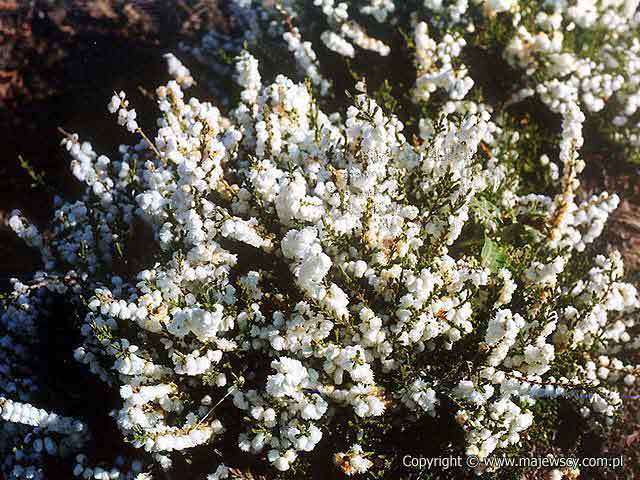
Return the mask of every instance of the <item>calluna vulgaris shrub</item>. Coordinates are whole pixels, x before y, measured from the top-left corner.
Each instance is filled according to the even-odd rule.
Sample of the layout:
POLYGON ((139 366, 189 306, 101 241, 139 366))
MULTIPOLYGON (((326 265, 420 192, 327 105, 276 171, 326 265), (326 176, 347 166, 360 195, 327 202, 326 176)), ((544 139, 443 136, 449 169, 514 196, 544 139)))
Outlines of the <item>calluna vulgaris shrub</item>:
MULTIPOLYGON (((593 137, 633 154, 639 143, 640 53, 638 1, 374 0, 337 3, 332 0, 256 2, 236 0, 222 6, 230 20, 225 34, 210 33, 184 53, 212 67, 222 107, 184 95, 195 79, 175 55, 166 55, 172 80, 156 90, 159 115, 155 129, 141 127, 124 92, 114 95, 107 108, 136 140, 108 158, 72 133, 64 138, 74 176, 86 186, 79 201, 57 201, 52 223, 40 231, 17 211, 7 221, 16 234, 42 253, 42 269, 27 281, 12 280, 13 291, 4 294, 0 348, 1 467, 6 478, 171 478, 176 470, 191 478, 250 478, 249 469, 268 478, 393 477, 402 466, 401 455, 422 450, 410 437, 420 430, 439 452, 479 457, 531 451, 556 429, 562 403, 594 425, 611 425, 638 373, 637 291, 624 280, 622 256, 597 240, 619 200, 615 194, 588 195, 581 187, 583 125, 592 125, 593 137), (59 355, 72 356, 97 381, 75 383, 67 390, 54 387, 58 371, 42 373, 40 356, 60 348, 46 332, 62 323, 75 345, 59 355), (84 415, 67 407, 85 403, 84 415)), ((553 479, 577 472, 554 470, 553 479)))

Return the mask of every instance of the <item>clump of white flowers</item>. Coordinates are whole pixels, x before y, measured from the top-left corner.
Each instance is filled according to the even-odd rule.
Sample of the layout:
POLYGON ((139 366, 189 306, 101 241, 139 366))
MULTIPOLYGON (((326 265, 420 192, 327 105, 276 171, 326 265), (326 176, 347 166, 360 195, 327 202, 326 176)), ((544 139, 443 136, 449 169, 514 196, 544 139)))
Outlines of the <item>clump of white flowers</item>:
POLYGON ((255 457, 265 470, 304 473, 316 461, 354 476, 371 472, 382 475, 402 469, 402 452, 379 435, 445 417, 456 420, 466 440, 456 450, 481 458, 522 445, 531 431, 544 429, 543 408, 561 400, 600 423, 611 423, 622 402, 619 389, 635 383, 640 367, 626 360, 638 349, 635 316, 640 304, 635 286, 626 282, 619 252, 594 252, 607 219, 620 201, 615 193, 587 197, 580 188, 582 129, 587 115, 615 93, 626 99, 627 117, 633 116, 631 87, 606 76, 615 55, 602 65, 563 53, 563 25, 570 21, 573 29, 610 26, 623 37, 639 19, 631 1, 592 15, 564 6, 540 8, 534 21, 544 33, 530 34, 522 25, 532 8, 509 0, 465 3, 369 1, 348 3, 314 0, 325 24, 318 35, 325 48, 351 58, 360 50, 387 57, 393 44, 368 35, 364 22, 405 24, 414 63, 403 66, 412 73, 406 101, 422 113, 407 125, 387 105, 390 93, 380 98, 363 79, 353 85, 347 104, 332 112, 332 86, 319 53, 307 38, 301 13, 291 1, 263 7, 236 1, 230 10, 253 28, 240 37, 251 50, 260 35, 278 33, 306 83, 260 70, 265 63, 229 39, 239 100, 227 111, 184 93, 195 82, 188 70, 173 54, 166 55, 171 80, 156 90, 159 114, 152 136, 144 133, 124 93, 114 94, 107 108, 138 141, 118 148, 116 156, 101 155, 75 135, 65 137, 73 173, 86 187, 80 200, 57 202, 52 224, 41 232, 16 210, 8 225, 41 255, 44 269, 27 282, 14 281, 3 308, 0 324, 6 333, 0 344, 0 395, 2 470, 8 478, 46 478, 44 455, 60 456, 70 464, 70 473, 83 478, 147 478, 159 471, 186 467, 204 478, 233 478, 238 452, 255 457), (474 33, 472 19, 503 23, 507 15, 515 34, 504 50, 505 59, 526 71, 526 87, 562 118, 555 151, 558 175, 550 180, 552 195, 528 189, 517 165, 519 126, 474 95, 475 84, 463 54, 474 33), (87 420, 48 413, 46 382, 30 366, 30 353, 41 347, 38 325, 54 321, 47 298, 67 299, 78 314, 72 356, 117 399, 107 413, 127 447, 117 459, 91 458, 91 439, 100 435, 87 420), (600 80, 584 84, 584 69, 600 72, 600 80), (143 231, 148 245, 133 249, 143 231), (365 17, 360 23, 350 18, 352 9, 365 17))

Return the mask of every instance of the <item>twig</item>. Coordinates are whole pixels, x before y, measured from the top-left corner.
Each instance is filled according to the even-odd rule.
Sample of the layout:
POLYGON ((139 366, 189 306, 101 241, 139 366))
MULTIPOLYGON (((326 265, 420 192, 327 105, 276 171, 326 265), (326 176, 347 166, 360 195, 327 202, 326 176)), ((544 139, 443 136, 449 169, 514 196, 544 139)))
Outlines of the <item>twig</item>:
POLYGON ((235 385, 232 385, 228 390, 226 394, 213 406, 197 424, 193 426, 190 430, 191 431, 195 429, 204 422, 213 411, 227 398, 232 394, 236 387, 235 385))
POLYGON ((73 139, 73 134, 70 133, 63 129, 62 127, 58 126, 57 129, 60 133, 69 139, 73 139))
POLYGON ((139 126, 136 131, 140 134, 147 144, 149 148, 153 151, 158 158, 161 158, 162 156, 161 154, 155 146, 142 130, 139 126))

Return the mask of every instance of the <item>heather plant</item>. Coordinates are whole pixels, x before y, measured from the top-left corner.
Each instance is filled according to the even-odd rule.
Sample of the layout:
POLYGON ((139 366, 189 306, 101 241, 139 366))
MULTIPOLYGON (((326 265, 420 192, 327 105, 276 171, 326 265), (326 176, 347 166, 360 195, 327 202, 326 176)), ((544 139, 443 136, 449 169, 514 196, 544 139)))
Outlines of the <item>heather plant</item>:
MULTIPOLYGON (((215 78, 220 105, 186 96, 195 78, 175 55, 166 55, 171 80, 156 90, 158 118, 154 127, 143 125, 125 92, 116 93, 106 108, 135 140, 109 157, 75 134, 64 134, 72 172, 85 189, 79 200, 57 199, 52 223, 39 229, 16 210, 7 221, 13 230, 42 256, 42 269, 26 281, 15 280, 3 300, 0 384, 2 470, 8 478, 50 478, 54 467, 81 478, 161 478, 185 471, 188 478, 251 478, 250 470, 272 478, 341 477, 398 478, 404 454, 424 451, 477 457, 477 475, 511 475, 481 463, 490 456, 521 453, 546 442, 559 421, 561 404, 602 429, 613 422, 638 374, 637 290, 625 280, 622 256, 600 240, 607 218, 620 202, 616 193, 589 195, 581 188, 583 124, 613 115, 613 134, 632 152, 636 118, 638 2, 588 3, 491 1, 466 3, 369 1, 347 3, 231 1, 232 30, 226 35, 210 33, 199 46, 185 48, 229 80, 215 78), (118 428, 106 455, 99 448, 101 431, 79 413, 51 411, 51 377, 42 374, 34 354, 48 347, 44 327, 61 320, 61 303, 74 346, 67 353, 99 382, 102 399, 94 404, 118 428), (473 80, 473 52, 499 57, 513 82, 501 98, 473 80), (421 431, 431 435, 429 447, 403 442, 402 437, 421 431), (530 105, 549 112, 558 124, 542 125, 530 105)), ((95 393, 77 385, 74 393, 93 403, 95 393)), ((555 479, 577 474, 567 469, 548 472, 555 479)))

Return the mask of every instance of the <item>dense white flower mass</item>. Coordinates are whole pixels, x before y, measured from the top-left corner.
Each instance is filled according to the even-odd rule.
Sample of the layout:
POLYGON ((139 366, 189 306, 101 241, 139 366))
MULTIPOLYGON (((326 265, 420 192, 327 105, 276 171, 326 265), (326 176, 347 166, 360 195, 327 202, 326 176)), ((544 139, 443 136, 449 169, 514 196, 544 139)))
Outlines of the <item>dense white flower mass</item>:
MULTIPOLYGON (((113 95, 106 108, 139 142, 121 146, 111 159, 74 134, 64 138, 74 176, 86 186, 80 200, 57 201, 53 221, 43 232, 16 210, 7 224, 42 256, 43 268, 28 283, 15 280, 1 311, 0 396, 2 471, 9 478, 46 478, 43 456, 59 456, 71 462, 71 474, 81 478, 150 478, 183 462, 208 479, 236 478, 232 463, 242 451, 271 471, 291 471, 303 477, 311 461, 324 462, 349 476, 395 472, 402 455, 383 445, 379 433, 445 417, 456 420, 466 440, 456 451, 483 459, 502 450, 522 447, 531 432, 545 430, 543 408, 564 398, 581 414, 601 423, 611 422, 622 402, 620 389, 635 383, 640 371, 625 355, 637 350, 638 291, 626 281, 620 253, 596 250, 608 216, 620 203, 617 194, 586 195, 581 188, 583 127, 588 117, 612 106, 617 124, 632 131, 640 96, 637 2, 611 2, 611 7, 580 8, 567 1, 535 6, 520 1, 420 2, 315 0, 309 7, 325 23, 312 35, 294 1, 262 6, 236 0, 230 10, 246 32, 225 39, 225 51, 238 54, 227 72, 239 88, 227 111, 184 93, 195 81, 177 56, 165 55, 172 80, 156 90, 159 115, 154 132, 141 127, 124 91, 113 95), (77 316, 72 356, 117 399, 108 418, 137 455, 123 454, 109 463, 86 448, 99 432, 87 420, 48 413, 46 382, 30 366, 30 353, 45 344, 38 327, 53 320, 48 297, 69 299, 77 316), (403 66, 411 77, 398 101, 420 113, 405 123, 389 98, 358 78, 340 108, 322 56, 392 55, 398 39, 386 42, 366 32, 402 24, 402 41, 415 63, 403 66), (523 76, 504 106, 484 102, 465 55, 482 23, 503 28, 499 54, 523 76), (504 109, 534 95, 561 119, 553 147, 543 154, 519 149, 524 122, 512 122, 504 109), (266 72, 256 52, 269 35, 278 39, 308 83, 266 72), (620 40, 594 52, 572 49, 566 37, 593 29, 620 40), (527 160, 545 168, 550 180, 544 191, 528 188, 520 166, 527 160), (132 249, 142 231, 149 235, 142 252, 132 249), (220 446, 231 458, 212 454, 220 446)), ((222 37, 210 35, 203 42, 219 48, 222 37)))

